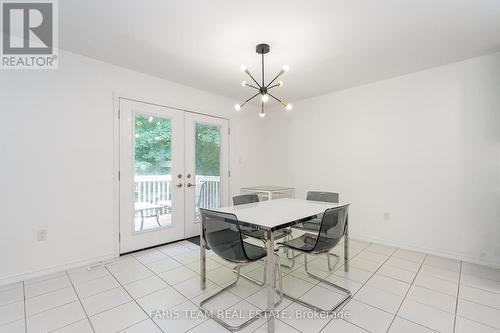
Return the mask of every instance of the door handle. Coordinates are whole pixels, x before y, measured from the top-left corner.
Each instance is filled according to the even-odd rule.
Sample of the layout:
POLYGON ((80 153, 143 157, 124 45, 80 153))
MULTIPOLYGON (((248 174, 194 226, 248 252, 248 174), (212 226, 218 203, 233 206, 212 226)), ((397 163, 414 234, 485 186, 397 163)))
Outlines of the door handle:
POLYGON ((176 187, 180 188, 184 185, 182 183, 178 183, 176 186, 176 187))
POLYGON ((192 184, 188 182, 186 186, 189 188, 191 187, 195 187, 197 185, 193 184, 192 184))

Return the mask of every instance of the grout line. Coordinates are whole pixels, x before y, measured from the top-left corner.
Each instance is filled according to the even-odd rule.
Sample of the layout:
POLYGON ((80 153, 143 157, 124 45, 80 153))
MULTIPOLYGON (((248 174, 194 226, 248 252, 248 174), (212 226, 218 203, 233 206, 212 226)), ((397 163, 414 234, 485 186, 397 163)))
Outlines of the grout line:
MULTIPOLYGON (((401 319, 412 323, 416 325, 424 328, 431 331, 438 333, 443 333, 427 326, 423 325, 412 320, 406 318, 398 317, 396 315, 396 317, 401 319)), ((396 319, 395 317, 394 319, 396 319)), ((391 324, 392 326, 392 323, 391 324)))
POLYGON ((458 297, 458 299, 460 299, 464 301, 485 307, 489 308, 493 310, 500 311, 500 308, 486 304, 482 303, 478 303, 478 302, 463 298, 458 297))
POLYGON ((67 285, 63 287, 62 287, 52 290, 39 294, 38 294, 34 296, 28 297, 25 299, 33 299, 38 297, 47 295, 51 293, 59 291, 63 289, 70 288, 71 286, 72 285, 67 285))
MULTIPOLYGON (((478 285, 474 286, 473 285, 461 282, 461 284, 462 284, 467 287, 480 290, 486 292, 496 295, 500 295, 500 291, 494 291, 482 288, 477 286, 478 285)), ((498 281, 499 286, 500 285, 500 281, 498 281)), ((483 278, 477 277, 481 279, 483 278)), ((495 280, 491 280, 489 281, 493 281, 495 280)))
MULTIPOLYGON (((136 325, 140 324, 149 320, 149 318, 143 320, 133 324, 134 325, 128 326, 126 327, 117 331, 116 333, 119 333, 124 331, 136 325)), ((127 303, 129 302, 125 303, 125 304, 129 304, 127 303)))
POLYGON ((40 283, 45 282, 52 279, 59 278, 66 275, 65 272, 66 271, 58 271, 56 272, 50 273, 46 275, 35 278, 29 280, 24 280, 23 282, 26 286, 30 286, 35 285, 40 283), (29 281, 28 282, 33 280, 36 279, 38 280, 30 283, 26 284, 26 281, 29 281))
POLYGON ((456 300, 455 307, 454 319, 453 328, 453 332, 456 332, 456 325, 457 319, 458 305, 460 294, 460 288, 462 272, 462 261, 460 261, 459 279, 458 283, 458 287, 456 300))
MULTIPOLYGON (((72 281, 71 280, 67 271, 65 271, 67 277, 70 282, 72 287, 83 310, 90 325, 94 333, 95 333, 95 330, 90 320, 87 312, 80 298, 80 297, 76 291, 75 287, 74 286, 72 281)), ((70 325, 69 323, 67 326, 70 325)), ((71 324, 73 324, 72 322, 71 324)))
MULTIPOLYGON (((350 322, 344 319, 337 319, 340 320, 345 321, 345 322, 358 328, 368 333, 372 333, 372 332, 356 324, 350 322)), ((327 327, 325 326, 322 330, 327 327)), ((321 332, 322 331, 318 332, 321 333, 321 332)))
MULTIPOLYGON (((166 281, 160 276, 154 272, 148 267, 146 265, 135 258, 138 262, 142 264, 145 268, 149 270, 156 276, 166 283, 168 287, 173 289, 187 299, 187 301, 178 304, 171 307, 172 308, 184 303, 188 302, 195 306, 195 307, 199 308, 197 304, 192 301, 192 299, 196 298, 212 290, 206 290, 199 295, 189 298, 187 297, 174 287, 174 284, 171 284, 166 281)), ((193 277, 192 279, 199 277, 200 274, 195 271, 186 265, 176 260, 178 262, 183 266, 178 267, 184 267, 194 272, 197 276, 193 277)), ((186 332, 190 331, 206 322, 211 319, 209 317, 205 317, 205 320, 191 328, 186 332)), ((222 288, 224 287, 212 281, 216 286, 222 288)), ((176 259, 169 255, 167 255, 171 258, 175 260, 176 259)), ((236 295, 240 299, 240 303, 243 299, 236 295)), ((169 271, 159 273, 162 274, 169 271)), ((158 326, 154 320, 152 321, 158 326)), ((223 268, 227 266, 222 265, 223 268)), ((211 281, 211 280, 207 278, 208 281, 211 281)), ((148 314, 148 318, 150 318, 149 316, 148 314)), ((138 304, 142 308, 142 307, 138 304)))
MULTIPOLYGON (((8 289, 0 290, 0 294, 1 293, 14 290, 14 289, 18 289, 23 288, 24 282, 25 281, 21 281, 14 283, 14 285, 19 284, 21 285, 13 286, 8 287, 8 289)), ((1 286, 5 288, 7 287, 5 286, 1 286)))
MULTIPOLYGON (((73 303, 74 303, 78 300, 71 300, 71 301, 55 306, 51 307, 39 312, 35 313, 31 315, 30 316, 30 317, 38 315, 51 310, 67 305, 73 303)), ((69 286, 68 288, 70 288, 69 286)))
MULTIPOLYGON (((76 285, 80 285, 92 282, 97 280, 100 279, 107 277, 109 277, 109 274, 106 275, 92 278, 88 280, 82 281, 78 283, 75 282, 74 284, 76 285)), ((68 272, 68 276, 70 279, 71 281, 71 276, 68 272)))
MULTIPOLYGON (((161 332, 164 332, 158 325, 154 320, 153 321, 148 313, 147 313, 137 301, 125 288, 123 284, 118 280, 108 268, 109 267, 105 267, 108 271, 118 283, 122 288, 136 304, 146 315, 149 320, 150 318, 152 322, 156 325, 161 332)), ((128 327, 125 328, 128 328, 134 326, 143 321, 139 321, 128 327)), ((134 258, 137 262, 141 262, 140 261, 134 258)), ((129 302, 125 303, 124 304, 128 304, 129 302)), ((119 306, 123 305, 123 304, 119 305, 119 306)))
POLYGON ((24 313, 24 318, 25 330, 24 328, 25 333, 27 333, 27 320, 26 303, 25 285, 25 283, 23 280, 22 285, 23 291, 23 295, 24 313))
MULTIPOLYGON (((205 290, 202 294, 192 297, 194 298, 189 298, 187 297, 178 290, 172 285, 170 284, 144 264, 134 257, 135 260, 137 261, 147 269, 152 272, 154 276, 156 276, 166 283, 168 287, 173 289, 184 297, 187 301, 178 304, 171 307, 172 308, 184 303, 189 302, 193 305, 198 308, 198 305, 197 305, 191 300, 198 297, 204 294, 205 293, 211 291, 209 290, 205 290)), ((200 274, 193 270, 189 267, 182 263, 176 260, 178 262, 183 266, 175 267, 177 268, 182 267, 186 267, 186 268, 191 270, 196 273, 199 278, 200 274)), ((199 324, 188 330, 192 330, 195 327, 199 326, 209 320, 210 318, 206 317, 207 320, 203 321, 199 324)), ((139 303, 130 295, 143 311, 145 312, 145 311, 139 303)), ((212 281, 217 287, 221 287, 220 285, 212 281)), ((153 320, 152 320, 155 324, 155 325, 159 327, 157 323, 153 320)), ((147 317, 151 319, 149 315, 146 313, 147 317)), ((171 258, 175 260, 174 258, 169 255, 167 255, 171 258)), ((161 272, 160 274, 167 272, 166 270, 165 272, 161 272)), ((235 295, 236 296, 242 300, 239 296, 235 295)), ((211 281, 211 280, 207 278, 207 280, 211 281)), ((120 285, 122 284, 118 281, 120 285)), ((193 277, 193 279, 195 278, 197 277, 193 277)), ((163 332, 163 330, 159 329, 163 332)), ((237 304, 240 302, 236 303, 237 304)))
MULTIPOLYGON (((402 306, 402 305, 406 299, 406 298, 412 287, 426 259, 428 255, 426 254, 415 275, 411 283, 410 282, 410 286, 404 296, 388 328, 386 332, 389 332, 390 329, 402 306)), ((427 327, 426 326, 418 324, 421 326, 427 327)))
MULTIPOLYGON (((382 263, 380 265, 364 283, 362 283, 361 287, 353 294, 352 295, 351 299, 354 299, 354 295, 355 297, 359 292, 370 280, 373 276, 377 274, 377 273, 396 252, 397 250, 397 248, 395 248, 395 249, 391 255, 382 263)), ((369 305, 376 308, 375 306, 368 304, 366 305, 369 305)), ((386 312, 388 311, 383 310, 382 311, 386 312)), ((359 302, 360 301, 356 299, 356 301, 357 301, 359 302)), ((372 272, 366 271, 367 272, 371 273, 372 272)), ((341 308, 344 308, 345 304, 344 306, 341 308)))
MULTIPOLYGON (((78 320, 74 322, 70 323, 58 328, 50 330, 45 333, 51 333, 56 332, 62 329, 69 327, 69 326, 80 322, 87 321, 88 321, 91 326, 92 329, 93 329, 92 325, 91 325, 89 320, 88 318, 85 318, 78 320)), ((75 300, 74 302, 76 302, 75 300)), ((68 304, 70 304, 69 302, 68 304)))
POLYGON ((493 331, 498 331, 498 327, 492 326, 489 324, 472 319, 465 317, 459 316, 457 316, 462 318, 475 323, 481 325, 479 326, 484 326, 493 329, 493 331))
MULTIPOLYGON (((393 252, 387 258, 384 262, 380 264, 380 265, 365 282, 361 284, 361 286, 355 293, 351 294, 351 298, 342 305, 336 312, 342 311, 347 305, 354 297, 378 271, 394 254, 397 250, 397 248, 395 248, 393 252)), ((355 255, 351 258, 348 258, 347 262, 351 261, 352 260, 358 256, 364 251, 371 245, 374 243, 369 243, 355 255)), ((331 323, 334 318, 331 318, 321 329, 319 332, 321 332, 331 323)), ((344 265, 341 266, 329 275, 326 277, 328 277, 335 274, 334 273, 345 265, 344 261, 344 265)), ((358 325, 356 325, 346 320, 346 322, 347 322, 356 326, 358 325)), ((372 272, 366 271, 370 274, 372 272)), ((359 282, 352 280, 353 281, 359 283, 359 282)), ((345 278, 348 280, 350 279, 345 278)))
MULTIPOLYGON (((364 283, 362 283, 360 288, 354 293, 352 294, 350 299, 342 305, 342 307, 336 312, 341 311, 347 306, 347 305, 354 297, 368 282, 382 267, 394 254, 397 250, 397 248, 395 248, 393 252, 389 255, 385 261, 379 265, 379 266, 364 283)), ((370 243, 360 251, 354 256, 352 258, 348 258, 348 262, 352 260, 359 255, 369 247, 372 243, 370 243)), ((320 332, 325 329, 328 324, 333 320, 333 318, 324 326, 320 331, 320 332)), ((358 325, 356 325, 347 320, 345 321, 356 326, 358 325)), ((372 307, 377 308, 372 305, 366 304, 372 307)), ((366 272, 371 273, 370 271, 366 271, 366 272)), ((363 269, 358 268, 358 269, 363 270, 363 269)), ((339 269, 342 267, 341 265, 339 269)), ((385 312, 387 311, 381 310, 385 312)))

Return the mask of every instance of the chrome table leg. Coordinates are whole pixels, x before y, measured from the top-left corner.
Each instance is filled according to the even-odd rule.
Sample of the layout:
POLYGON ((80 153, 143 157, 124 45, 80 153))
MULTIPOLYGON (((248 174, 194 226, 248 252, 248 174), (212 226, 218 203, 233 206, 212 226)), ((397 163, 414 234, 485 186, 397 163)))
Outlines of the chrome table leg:
POLYGON ((348 220, 348 215, 346 218, 345 230, 344 241, 344 270, 345 272, 349 272, 349 263, 348 259, 349 253, 349 246, 348 227, 349 229, 348 220))
POLYGON ((201 227, 200 234, 200 274, 201 284, 200 286, 202 290, 206 290, 206 247, 204 235, 203 218, 200 222, 200 229, 201 227))
POLYGON ((274 239, 272 230, 267 230, 267 240, 266 244, 267 250, 267 258, 266 262, 267 278, 266 282, 267 288, 267 309, 268 319, 267 323, 268 333, 274 333, 274 329, 275 325, 274 318, 275 314, 274 313, 275 308, 274 303, 274 292, 275 276, 274 272, 275 270, 276 261, 274 253, 274 239))

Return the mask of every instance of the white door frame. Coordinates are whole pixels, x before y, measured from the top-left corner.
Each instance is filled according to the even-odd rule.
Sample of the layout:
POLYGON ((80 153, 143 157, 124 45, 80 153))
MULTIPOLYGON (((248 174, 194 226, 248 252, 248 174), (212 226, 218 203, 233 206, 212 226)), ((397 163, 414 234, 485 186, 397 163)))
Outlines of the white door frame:
MULTIPOLYGON (((113 92, 113 145, 113 253, 115 258, 120 257, 120 239, 119 241, 120 223, 119 219, 120 213, 120 185, 119 181, 120 161, 120 156, 119 152, 120 146, 120 139, 119 124, 120 126, 119 111, 120 99, 125 99, 150 104, 166 107, 178 110, 227 120, 230 128, 231 126, 231 120, 228 118, 187 109, 182 108, 178 106, 170 106, 168 101, 157 100, 158 98, 151 96, 139 96, 128 93, 113 92)), ((231 143, 230 136, 229 135, 227 144, 228 158, 227 162, 228 174, 231 169, 230 159, 231 143)), ((230 187, 231 177, 228 177, 227 186, 227 195, 230 196, 230 187)))

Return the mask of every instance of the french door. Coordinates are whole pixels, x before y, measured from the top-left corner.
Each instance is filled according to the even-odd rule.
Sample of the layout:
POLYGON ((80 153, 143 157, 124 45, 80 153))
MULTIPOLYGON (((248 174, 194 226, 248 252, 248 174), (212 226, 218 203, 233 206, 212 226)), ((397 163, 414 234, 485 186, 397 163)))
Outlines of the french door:
POLYGON ((228 204, 229 197, 228 142, 228 120, 120 98, 120 254, 198 235, 200 218, 199 208, 213 208, 228 204))

